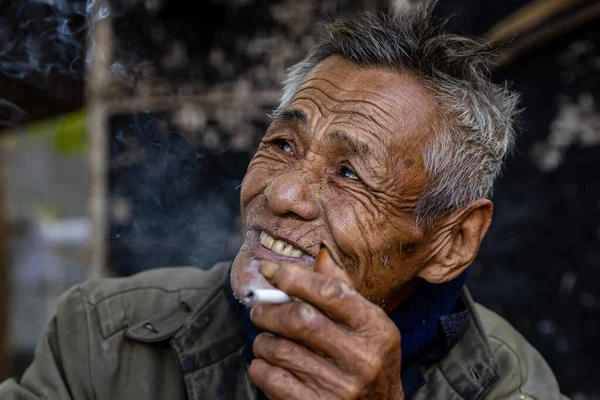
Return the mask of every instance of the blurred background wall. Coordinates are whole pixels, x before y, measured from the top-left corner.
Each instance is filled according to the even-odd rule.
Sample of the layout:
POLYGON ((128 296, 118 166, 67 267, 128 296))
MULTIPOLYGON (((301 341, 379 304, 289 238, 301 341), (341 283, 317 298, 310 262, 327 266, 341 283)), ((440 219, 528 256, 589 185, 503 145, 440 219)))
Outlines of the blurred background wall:
MULTIPOLYGON (((413 3, 407 0, 209 0, 191 12, 188 1, 80 1, 42 0, 0 2, 0 144, 0 286, 0 374, 20 375, 31 360, 33 347, 54 311, 57 296, 68 287, 90 277, 128 275, 155 267, 185 265, 208 268, 216 261, 233 258, 239 246, 238 188, 249 160, 268 124, 267 114, 276 103, 284 69, 300 59, 310 46, 318 21, 413 3)), ((492 71, 497 82, 508 80, 522 95, 522 115, 516 149, 495 188, 495 218, 468 283, 477 300, 506 317, 548 359, 565 393, 575 399, 600 399, 600 382, 598 378, 600 300, 600 116, 598 112, 600 56, 599 30, 600 2, 579 0, 505 0, 501 1, 441 0, 435 10, 441 16, 453 16, 446 29, 451 32, 482 36, 499 43, 500 54, 492 71)))

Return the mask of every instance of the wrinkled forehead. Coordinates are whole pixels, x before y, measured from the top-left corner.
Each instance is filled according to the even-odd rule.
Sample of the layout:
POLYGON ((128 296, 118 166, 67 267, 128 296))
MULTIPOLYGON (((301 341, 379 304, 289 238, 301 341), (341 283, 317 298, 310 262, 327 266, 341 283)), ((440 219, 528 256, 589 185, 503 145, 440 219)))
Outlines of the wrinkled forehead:
POLYGON ((406 73, 377 67, 369 68, 360 67, 339 56, 332 56, 319 63, 303 80, 296 91, 289 107, 302 110, 307 117, 309 126, 314 129, 326 119, 331 122, 352 125, 361 134, 373 135, 389 146, 400 145, 404 148, 411 147, 417 149, 424 145, 430 138, 440 120, 439 116, 437 96, 418 79, 406 73))

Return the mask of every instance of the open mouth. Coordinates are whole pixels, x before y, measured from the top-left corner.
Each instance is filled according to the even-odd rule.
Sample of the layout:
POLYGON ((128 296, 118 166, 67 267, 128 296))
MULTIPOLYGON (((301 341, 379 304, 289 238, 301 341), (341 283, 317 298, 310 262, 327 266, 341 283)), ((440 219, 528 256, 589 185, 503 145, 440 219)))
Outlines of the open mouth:
POLYGON ((265 232, 261 230, 260 237, 260 242, 262 246, 278 254, 294 258, 301 258, 305 256, 305 253, 286 242, 281 240, 277 240, 265 232))

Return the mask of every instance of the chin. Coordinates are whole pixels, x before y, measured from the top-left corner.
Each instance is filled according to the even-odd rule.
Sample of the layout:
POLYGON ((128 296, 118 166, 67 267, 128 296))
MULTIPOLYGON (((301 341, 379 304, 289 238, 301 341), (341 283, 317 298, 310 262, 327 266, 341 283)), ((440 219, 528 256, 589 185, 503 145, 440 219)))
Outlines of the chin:
POLYGON ((233 263, 231 271, 231 284, 234 295, 240 302, 250 307, 253 305, 251 301, 247 299, 247 294, 255 289, 268 288, 273 288, 260 273, 258 269, 261 261, 248 256, 243 250, 240 250, 233 263))

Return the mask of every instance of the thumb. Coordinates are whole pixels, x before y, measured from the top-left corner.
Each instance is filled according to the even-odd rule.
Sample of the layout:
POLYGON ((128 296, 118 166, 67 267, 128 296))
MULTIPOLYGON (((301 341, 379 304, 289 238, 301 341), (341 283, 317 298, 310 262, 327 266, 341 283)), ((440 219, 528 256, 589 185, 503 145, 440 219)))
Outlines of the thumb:
POLYGON ((323 241, 319 252, 315 260, 315 272, 322 273, 339 279, 346 283, 350 287, 354 286, 352 281, 346 272, 338 256, 327 242, 323 241))

